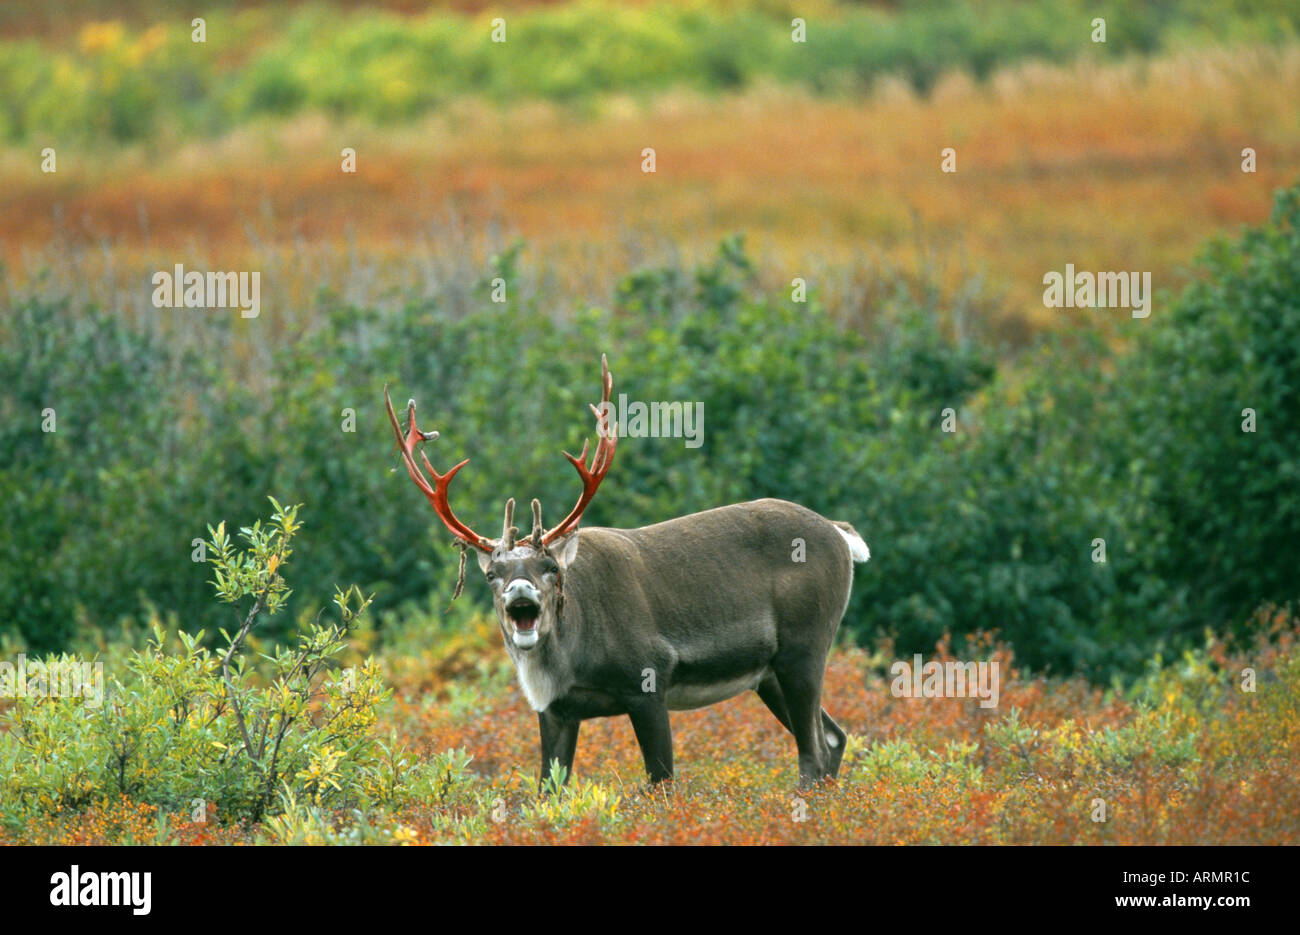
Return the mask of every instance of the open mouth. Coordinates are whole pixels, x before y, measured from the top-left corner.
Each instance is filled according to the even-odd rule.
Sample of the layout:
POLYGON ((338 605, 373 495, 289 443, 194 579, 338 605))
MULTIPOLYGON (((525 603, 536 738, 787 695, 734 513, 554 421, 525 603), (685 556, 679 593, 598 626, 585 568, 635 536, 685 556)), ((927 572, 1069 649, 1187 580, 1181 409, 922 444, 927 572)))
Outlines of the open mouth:
POLYGON ((517 632, 524 633, 533 631, 537 624, 541 609, 539 604, 527 598, 520 598, 511 602, 506 608, 506 613, 517 632))

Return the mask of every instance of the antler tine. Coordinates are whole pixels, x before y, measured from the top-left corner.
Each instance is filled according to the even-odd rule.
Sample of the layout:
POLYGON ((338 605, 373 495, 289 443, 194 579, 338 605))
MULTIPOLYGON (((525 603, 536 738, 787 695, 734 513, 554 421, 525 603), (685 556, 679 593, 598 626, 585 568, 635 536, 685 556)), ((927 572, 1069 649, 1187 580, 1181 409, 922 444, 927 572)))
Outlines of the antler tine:
POLYGON ((617 426, 608 424, 608 405, 612 389, 612 376, 609 372, 606 355, 602 354, 602 400, 599 408, 594 405, 590 407, 597 418, 597 429, 598 443, 589 468, 585 466, 590 440, 585 440, 581 455, 576 457, 565 451, 564 455, 576 469, 583 483, 583 490, 575 506, 561 523, 543 536, 543 544, 549 544, 577 527, 584 512, 612 464, 617 441, 617 426))
POLYGON ((483 551, 491 552, 495 545, 491 540, 481 536, 456 518, 449 504, 448 493, 450 482, 469 460, 465 459, 440 476, 432 466, 422 449, 418 454, 432 481, 432 486, 415 461, 415 445, 438 438, 438 431, 426 433, 420 431, 416 424, 414 399, 408 401, 408 431, 403 434, 389 396, 387 384, 384 391, 387 413, 405 464, 411 478, 424 494, 443 523, 459 540, 483 551))
POLYGON ((530 541, 534 549, 541 549, 545 530, 542 522, 541 505, 539 500, 534 498, 531 503, 533 518, 533 527, 530 537, 530 541))
POLYGON ((513 519, 515 507, 515 500, 511 498, 506 501, 504 516, 504 522, 501 540, 501 546, 505 551, 509 551, 513 549, 515 545, 515 537, 518 531, 513 525, 513 519))

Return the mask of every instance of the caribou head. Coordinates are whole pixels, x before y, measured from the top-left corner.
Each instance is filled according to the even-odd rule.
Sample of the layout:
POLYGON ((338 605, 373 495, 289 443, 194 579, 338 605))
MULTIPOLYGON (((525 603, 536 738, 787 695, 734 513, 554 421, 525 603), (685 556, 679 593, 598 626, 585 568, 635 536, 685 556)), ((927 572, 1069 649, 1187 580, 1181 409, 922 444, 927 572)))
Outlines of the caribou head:
POLYGON ((506 501, 502 534, 495 540, 480 535, 456 518, 448 499, 450 482, 469 461, 468 457, 441 475, 432 466, 422 450, 418 453, 427 475, 416 462, 416 446, 438 438, 438 431, 422 432, 417 428, 414 399, 408 401, 407 428, 403 433, 385 386, 386 408, 408 472, 462 548, 460 576, 456 591, 459 596, 463 582, 465 550, 474 549, 481 569, 492 592, 498 620, 507 643, 528 652, 554 631, 564 600, 563 575, 578 552, 578 528, 582 515, 612 464, 617 441, 617 428, 609 423, 607 413, 613 383, 606 358, 602 354, 602 398, 600 407, 590 406, 597 419, 598 444, 588 467, 589 442, 585 442, 580 456, 563 453, 581 477, 583 491, 567 517, 549 531, 544 528, 540 501, 532 499, 532 532, 521 540, 514 525, 515 499, 506 501))

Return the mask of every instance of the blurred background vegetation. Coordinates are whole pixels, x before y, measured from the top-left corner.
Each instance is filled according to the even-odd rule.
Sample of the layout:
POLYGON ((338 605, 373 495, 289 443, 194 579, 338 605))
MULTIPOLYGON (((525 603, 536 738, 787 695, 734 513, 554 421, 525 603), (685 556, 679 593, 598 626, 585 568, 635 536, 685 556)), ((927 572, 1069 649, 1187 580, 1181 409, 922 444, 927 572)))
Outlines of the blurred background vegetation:
POLYGON ((126 141, 152 137, 164 125, 181 134, 225 132, 260 114, 286 115, 308 109, 388 123, 413 117, 466 93, 509 102, 531 97, 570 101, 615 91, 647 96, 674 86, 726 91, 764 80, 796 84, 821 92, 861 93, 881 76, 900 75, 915 89, 926 92, 945 71, 963 70, 982 80, 999 67, 1031 56, 1062 64, 1082 55, 1116 56, 1226 40, 1280 41, 1294 39, 1300 29, 1300 5, 1287 2, 1244 3, 1221 0, 1132 4, 1117 2, 966 0, 888 5, 774 2, 740 3, 620 3, 603 0, 523 7, 506 17, 508 56, 493 39, 487 23, 503 11, 487 5, 475 17, 439 8, 414 16, 369 10, 344 15, 327 5, 284 5, 248 10, 218 5, 205 18, 209 34, 197 55, 190 24, 173 13, 136 11, 131 21, 90 22, 77 32, 75 46, 52 51, 38 40, 14 37, 0 48, 0 137, 21 141, 38 134, 126 141), (790 22, 795 16, 810 21, 811 44, 790 42, 790 22), (1106 19, 1105 43, 1079 42, 1094 17, 1106 19))
MULTIPOLYGON (((222 624, 191 542, 222 518, 235 527, 261 515, 267 494, 305 505, 292 604, 269 631, 284 636, 340 583, 375 591, 379 610, 447 604, 458 553, 397 464, 381 393, 417 397, 437 467, 474 457, 457 481, 456 510, 474 527, 494 530, 504 498, 538 496, 553 517, 576 496, 571 470, 559 455, 588 436, 602 350, 628 399, 703 401, 705 444, 628 438, 587 522, 630 527, 754 496, 781 496, 856 525, 872 547, 844 624, 851 640, 893 636, 899 652, 928 651, 942 635, 997 630, 1025 665, 1101 678, 1136 671, 1153 652, 1199 641, 1204 630, 1244 634, 1257 607, 1300 597, 1300 514, 1294 432, 1300 421, 1300 221, 1299 6, 1293 3, 1082 4, 1062 2, 620 4, 597 0, 509 8, 507 44, 491 44, 489 5, 211 5, 205 45, 191 43, 189 17, 145 2, 69 4, 60 15, 4 11, 0 39, 0 641, 43 651, 91 646, 157 610, 190 631, 222 624), (1125 310, 1043 310, 1041 275, 1065 267, 1154 271, 1153 317, 1134 321, 1125 310), (173 267, 262 271, 263 315, 150 307, 149 273, 173 267), (943 145, 959 148, 958 174, 938 172, 943 145), (340 147, 358 148, 357 176, 339 172, 340 147), (1259 148, 1259 172, 1240 172, 1242 146, 1259 148), (641 147, 658 148, 659 172, 640 173, 641 147), (808 19, 809 43, 790 42, 791 17, 808 19), (58 149, 58 173, 39 171, 43 146, 58 149), (1093 16, 1107 17, 1107 43, 1089 41, 1093 16), (808 303, 791 301, 795 276, 812 286, 808 303), (492 303, 488 283, 504 279, 509 301, 492 303), (1244 408, 1257 412, 1258 432, 1241 432, 1244 408), (955 434, 939 429, 944 408, 959 416, 955 434), (41 431, 44 408, 57 410, 57 432, 41 431)), ((487 604, 472 580, 449 627, 487 604)))

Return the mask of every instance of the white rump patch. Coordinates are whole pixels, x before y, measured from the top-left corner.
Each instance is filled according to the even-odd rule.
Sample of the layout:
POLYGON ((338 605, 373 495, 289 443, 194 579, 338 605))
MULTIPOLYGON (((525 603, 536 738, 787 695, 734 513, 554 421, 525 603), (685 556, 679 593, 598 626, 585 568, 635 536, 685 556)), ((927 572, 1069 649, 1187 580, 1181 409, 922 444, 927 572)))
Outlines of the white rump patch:
POLYGON ((834 527, 844 539, 850 548, 852 560, 859 563, 868 561, 870 557, 869 548, 863 539, 855 533, 838 526, 834 527))

